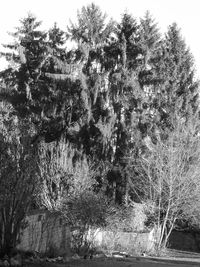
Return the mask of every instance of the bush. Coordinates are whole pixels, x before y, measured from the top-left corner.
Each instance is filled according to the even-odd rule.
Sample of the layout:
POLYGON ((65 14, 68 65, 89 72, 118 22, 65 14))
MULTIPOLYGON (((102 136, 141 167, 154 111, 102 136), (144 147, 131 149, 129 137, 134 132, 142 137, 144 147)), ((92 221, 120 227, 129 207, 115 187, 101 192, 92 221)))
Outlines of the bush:
POLYGON ((72 231, 72 247, 75 253, 79 253, 84 250, 87 251, 91 249, 92 243, 88 241, 87 237, 89 229, 96 227, 104 227, 106 224, 106 218, 109 210, 109 206, 105 198, 102 194, 97 194, 90 190, 86 190, 78 195, 71 197, 69 201, 64 205, 63 212, 65 218, 68 224, 71 225, 72 231))
POLYGON ((110 211, 106 220, 107 228, 107 229, 116 232, 120 232, 118 231, 125 232, 138 232, 143 231, 145 230, 145 226, 146 216, 144 206, 145 205, 137 203, 133 203, 128 207, 120 206, 110 207, 110 211))

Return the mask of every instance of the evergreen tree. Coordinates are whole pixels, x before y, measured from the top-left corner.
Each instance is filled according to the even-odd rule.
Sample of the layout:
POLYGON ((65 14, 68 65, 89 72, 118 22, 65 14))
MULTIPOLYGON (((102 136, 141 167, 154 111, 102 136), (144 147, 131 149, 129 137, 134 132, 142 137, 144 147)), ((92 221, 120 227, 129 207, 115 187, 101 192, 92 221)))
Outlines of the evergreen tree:
POLYGON ((20 116, 26 116, 29 111, 30 106, 37 108, 35 103, 38 102, 38 88, 35 86, 37 82, 41 75, 41 68, 44 62, 46 55, 46 47, 45 42, 46 34, 38 30, 38 28, 41 24, 41 22, 38 22, 33 15, 29 14, 26 18, 21 20, 21 27, 18 27, 16 32, 12 34, 15 40, 13 44, 5 45, 6 48, 10 49, 10 52, 2 53, 10 62, 10 68, 6 70, 1 73, 1 77, 3 80, 5 87, 12 91, 10 94, 10 98, 11 102, 15 108, 19 111, 20 116))
POLYGON ((137 66, 137 57, 141 51, 140 50, 138 42, 139 40, 139 26, 133 16, 125 12, 122 16, 121 22, 118 25, 117 33, 118 37, 118 42, 120 43, 122 56, 121 57, 124 63, 128 69, 135 69, 137 66))
POLYGON ((140 19, 139 34, 139 40, 140 54, 138 58, 138 80, 140 87, 141 100, 139 120, 138 126, 141 132, 143 139, 149 136, 154 137, 155 133, 155 122, 158 118, 156 108, 157 110, 157 101, 156 96, 157 92, 157 88, 159 85, 159 79, 156 68, 160 59, 160 55, 159 53, 161 45, 161 36, 157 24, 148 11, 147 11, 144 17, 140 19))
POLYGON ((117 39, 106 49, 111 53, 108 54, 114 63, 109 76, 109 97, 110 109, 115 117, 115 121, 111 138, 112 142, 113 151, 111 159, 113 164, 113 168, 108 174, 108 180, 113 186, 113 193, 115 201, 120 202, 125 201, 127 204, 128 186, 128 181, 125 172, 126 158, 131 148, 136 144, 138 137, 135 133, 138 126, 138 115, 141 110, 140 107, 142 99, 141 100, 142 95, 137 78, 137 69, 138 65, 137 58, 140 53, 140 50, 138 40, 138 26, 134 18, 128 13, 123 14, 121 22, 118 26, 116 32, 117 39))
POLYGON ((14 62, 10 68, 1 73, 1 78, 5 87, 4 96, 8 98, 18 112, 19 116, 28 118, 30 122, 34 124, 39 136, 44 135, 47 141, 58 139, 62 132, 65 131, 75 123, 80 122, 83 116, 83 102, 81 94, 83 88, 80 79, 71 79, 68 72, 70 66, 71 60, 62 46, 64 45, 64 34, 56 25, 47 33, 39 31, 38 28, 41 24, 33 15, 29 14, 27 18, 21 20, 21 25, 13 35, 15 39, 14 45, 6 45, 6 47, 11 49, 11 52, 3 55, 14 62), (9 92, 6 93, 7 88, 9 88, 9 92))
POLYGON ((65 33, 61 30, 60 29, 55 22, 54 25, 48 32, 49 40, 49 42, 48 42, 51 48, 57 49, 61 51, 62 52, 63 52, 60 48, 64 45, 65 45, 66 38, 65 37, 65 33))
POLYGON ((81 11, 78 11, 77 16, 78 20, 78 24, 77 25, 72 23, 70 27, 68 27, 69 34, 71 37, 71 39, 77 41, 77 42, 82 44, 84 43, 88 45, 93 48, 97 48, 97 47, 102 45, 109 36, 110 33, 113 26, 113 22, 111 21, 107 24, 105 23, 106 15, 107 14, 103 14, 99 7, 93 3, 89 5, 82 7, 81 11))
POLYGON ((145 14, 144 18, 141 18, 140 20, 139 39, 139 40, 144 67, 146 70, 150 69, 152 63, 156 53, 155 53, 159 46, 160 38, 161 37, 159 31, 157 24, 153 18, 152 17, 149 11, 148 10, 145 14))
POLYGON ((85 83, 84 98, 87 103, 87 120, 82 126, 78 138, 80 144, 82 144, 84 149, 87 154, 93 155, 93 158, 104 159, 109 152, 109 131, 111 130, 113 119, 109 114, 108 85, 107 81, 109 73, 109 71, 105 66, 105 62, 106 56, 104 48, 109 45, 109 39, 113 31, 113 21, 106 23, 106 15, 102 13, 99 7, 92 3, 92 4, 82 8, 78 13, 78 25, 72 23, 68 28, 68 32, 71 39, 77 41, 77 50, 74 52, 78 55, 82 55, 82 70, 84 75, 85 83))
POLYGON ((180 30, 175 23, 169 27, 162 45, 160 61, 156 67, 156 71, 159 78, 160 82, 159 86, 157 90, 157 97, 158 109, 160 120, 160 126, 164 128, 174 129, 176 126, 176 121, 181 119, 188 120, 195 114, 198 109, 198 82, 195 78, 194 60, 181 35, 180 30))

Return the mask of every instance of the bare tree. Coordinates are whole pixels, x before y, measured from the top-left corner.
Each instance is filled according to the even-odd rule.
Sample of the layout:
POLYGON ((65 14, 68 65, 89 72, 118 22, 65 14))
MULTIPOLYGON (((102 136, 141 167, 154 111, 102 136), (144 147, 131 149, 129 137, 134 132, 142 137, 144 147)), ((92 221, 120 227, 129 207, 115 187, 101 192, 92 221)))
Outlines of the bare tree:
POLYGON ((41 181, 41 188, 40 193, 38 199, 41 205, 46 207, 49 210, 61 210, 64 202, 69 199, 86 191, 86 189, 91 189, 95 182, 94 172, 92 166, 92 165, 83 153, 75 148, 70 144, 61 141, 59 142, 53 142, 48 144, 41 142, 39 149, 39 165, 41 181))
POLYGON ((158 233, 158 238, 157 242, 158 250, 162 245, 166 246, 170 234, 174 227, 177 220, 178 219, 182 218, 185 207, 199 205, 200 199, 200 138, 197 125, 194 121, 186 124, 180 122, 174 131, 170 132, 167 140, 158 139, 156 144, 151 146, 151 150, 148 156, 143 156, 140 162, 140 169, 138 166, 138 170, 140 173, 140 190, 142 188, 148 208, 149 215, 152 219, 153 223, 157 226, 158 233))
POLYGON ((33 199, 33 195, 35 194, 37 186, 37 165, 35 159, 35 154, 34 149, 25 140, 18 142, 14 142, 6 143, 1 138, 0 143, 0 148, 1 152, 0 157, 0 250, 3 254, 5 253, 9 253, 11 249, 15 247, 20 237, 20 233, 24 225, 25 221, 25 217, 29 208, 32 203, 33 199))

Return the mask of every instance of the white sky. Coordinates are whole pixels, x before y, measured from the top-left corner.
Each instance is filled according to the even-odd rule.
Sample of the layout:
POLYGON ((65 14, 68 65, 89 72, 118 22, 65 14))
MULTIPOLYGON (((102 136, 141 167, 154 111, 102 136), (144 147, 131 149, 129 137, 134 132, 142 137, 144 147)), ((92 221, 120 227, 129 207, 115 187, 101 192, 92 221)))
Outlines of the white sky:
MULTIPOLYGON (((39 0, 2 0, 0 12, 0 44, 8 42, 9 38, 7 32, 12 32, 15 26, 19 26, 19 19, 25 17, 29 11, 30 12, 37 16, 38 20, 42 20, 44 29, 49 29, 56 21, 61 29, 65 30, 70 18, 73 22, 76 19, 77 9, 81 9, 82 6, 93 2, 99 6, 110 17, 120 22, 121 14, 126 10, 136 18, 142 17, 147 9, 148 9, 157 22, 161 32, 165 32, 170 24, 174 22, 177 22, 182 31, 182 34, 186 41, 186 43, 190 48, 195 59, 197 74, 200 78, 200 35, 199 31, 200 21, 200 0, 123 0, 95 0, 91 1, 87 0, 39 0)), ((0 61, 0 68, 2 68, 3 64, 2 58, 0 61)))

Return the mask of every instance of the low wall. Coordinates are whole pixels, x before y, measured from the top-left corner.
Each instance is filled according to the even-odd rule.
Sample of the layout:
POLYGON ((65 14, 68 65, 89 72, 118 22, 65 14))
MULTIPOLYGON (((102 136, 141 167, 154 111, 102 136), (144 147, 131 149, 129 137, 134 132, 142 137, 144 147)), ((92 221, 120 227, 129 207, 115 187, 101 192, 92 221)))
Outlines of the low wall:
MULTIPOLYGON (((28 216, 27 217, 27 227, 23 231, 20 244, 18 246, 19 249, 25 250, 43 252, 41 253, 48 252, 51 248, 56 253, 61 255, 64 254, 70 254, 70 249, 72 245, 72 235, 70 231, 70 227, 65 224, 59 214, 42 211, 36 211, 28 216)), ((142 233, 140 232, 136 233, 118 232, 105 231, 101 229, 92 229, 87 234, 87 238, 89 242, 93 244, 94 247, 100 248, 100 250, 115 251, 123 251, 131 254, 135 254, 140 253, 146 251, 151 251, 154 246, 154 242, 155 238, 154 231, 142 233)))
POLYGON ((143 252, 148 252, 154 249, 154 231, 142 233, 140 232, 136 233, 128 232, 117 232, 105 231, 98 229, 95 230, 91 231, 88 236, 88 239, 93 242, 94 246, 110 251, 117 251, 126 252, 133 255, 136 254, 143 252))
MULTIPOLYGON (((23 230, 20 244, 18 245, 18 249, 42 252, 47 252, 52 248, 58 254, 70 254, 71 242, 71 236, 70 227, 63 222, 59 214, 42 211, 38 211, 33 212, 27 216, 27 227, 23 230)), ((156 238, 154 230, 145 233, 141 232, 132 233, 107 231, 100 229, 94 229, 87 232, 88 239, 95 247, 110 251, 123 251, 132 254, 137 254, 145 251, 147 252, 153 250, 156 238)), ((173 249, 197 252, 200 252, 200 234, 195 232, 189 232, 173 231, 170 236, 168 244, 168 247, 173 249)))
POLYGON ((61 218, 58 214, 53 214, 49 212, 43 211, 38 211, 28 215, 26 219, 27 223, 27 227, 23 230, 18 247, 19 249, 26 250, 42 252, 46 252, 53 248, 56 251, 60 254, 65 253, 70 250, 70 230, 63 222, 61 218))

